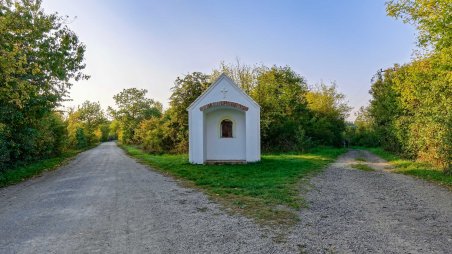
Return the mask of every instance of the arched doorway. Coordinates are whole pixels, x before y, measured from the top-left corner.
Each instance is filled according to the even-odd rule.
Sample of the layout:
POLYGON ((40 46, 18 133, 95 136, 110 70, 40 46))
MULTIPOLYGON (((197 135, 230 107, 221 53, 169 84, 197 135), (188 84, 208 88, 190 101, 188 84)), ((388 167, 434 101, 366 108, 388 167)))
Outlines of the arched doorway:
POLYGON ((206 161, 246 161, 246 115, 244 111, 234 108, 230 108, 216 107, 204 112, 204 148, 205 155, 204 157, 206 161))

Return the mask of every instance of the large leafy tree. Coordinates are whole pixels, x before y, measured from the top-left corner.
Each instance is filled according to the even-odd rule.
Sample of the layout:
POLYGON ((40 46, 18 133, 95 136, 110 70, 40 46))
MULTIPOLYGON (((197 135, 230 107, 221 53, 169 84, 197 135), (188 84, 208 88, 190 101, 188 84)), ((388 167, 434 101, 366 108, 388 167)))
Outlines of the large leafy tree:
POLYGON ((0 0, 0 138, 3 142, 2 150, 4 160, 3 164, 40 157, 39 151, 44 148, 39 146, 39 122, 53 111, 66 97, 72 81, 89 78, 82 71, 85 67, 83 62, 84 58, 85 47, 78 39, 77 35, 66 26, 67 17, 62 17, 55 14, 45 14, 41 8, 41 1, 26 0, 18 1, 0 0))
POLYGON ((345 121, 351 109, 347 104, 345 100, 345 95, 337 91, 336 84, 333 83, 331 86, 322 83, 312 89, 305 95, 308 103, 308 107, 311 112, 312 117, 309 122, 310 124, 308 128, 308 134, 313 137, 315 141, 322 144, 339 146, 344 139, 345 125, 345 121))
POLYGON ((102 126, 108 123, 107 119, 103 110, 98 102, 85 101, 83 104, 77 107, 77 110, 70 110, 68 117, 68 131, 70 144, 74 146, 82 148, 82 147, 92 145, 102 140, 104 141, 108 138, 101 136, 105 135, 108 136, 108 124, 106 130, 102 130, 106 127, 102 126))
POLYGON ((174 145, 172 150, 179 152, 184 152, 188 150, 188 114, 187 109, 193 101, 195 101, 210 85, 210 78, 208 75, 198 72, 194 72, 177 78, 172 89, 172 94, 170 98, 170 107, 166 113, 169 123, 168 125, 170 136, 174 145))
POLYGON ((306 124, 308 116, 307 102, 305 97, 308 90, 307 84, 304 78, 295 72, 289 67, 278 67, 274 66, 270 68, 260 66, 255 88, 251 91, 251 96, 261 107, 261 132, 262 148, 265 150, 294 150, 303 149, 306 142, 310 141, 306 134, 306 124))
POLYGON ((148 91, 145 89, 130 88, 128 89, 124 89, 113 97, 116 103, 117 109, 109 108, 110 114, 120 123, 119 138, 122 143, 135 143, 134 139, 135 131, 141 121, 155 117, 160 117, 163 109, 161 103, 146 97, 148 91))

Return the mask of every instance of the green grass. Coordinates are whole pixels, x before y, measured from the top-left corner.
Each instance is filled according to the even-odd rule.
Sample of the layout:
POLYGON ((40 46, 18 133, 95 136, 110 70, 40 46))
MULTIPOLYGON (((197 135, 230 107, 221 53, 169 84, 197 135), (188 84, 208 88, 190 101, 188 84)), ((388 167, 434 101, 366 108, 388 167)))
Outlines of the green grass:
POLYGON ((357 164, 352 164, 351 167, 359 170, 371 172, 372 171, 376 171, 373 168, 365 164, 359 163, 355 163, 357 164))
POLYGON ((37 161, 30 164, 13 168, 0 172, 0 187, 5 187, 11 185, 16 184, 25 180, 41 174, 44 172, 53 170, 62 165, 69 160, 79 153, 85 150, 70 150, 65 152, 59 156, 47 159, 37 161))
POLYGON ((189 163, 187 155, 151 155, 133 146, 121 146, 127 153, 132 156, 160 171, 182 180, 191 187, 195 187, 200 189, 233 212, 238 212, 266 224, 282 224, 289 225, 299 220, 296 211, 303 206, 303 201, 300 195, 300 180, 321 170, 328 164, 334 161, 336 157, 347 150, 342 149, 328 148, 317 149, 311 153, 301 154, 293 154, 263 155, 260 162, 241 165, 193 165, 189 163))
POLYGON ((361 157, 358 157, 354 159, 357 161, 364 162, 366 162, 366 159, 361 157))
POLYGON ((403 174, 410 175, 426 180, 435 182, 452 189, 452 175, 447 175, 441 170, 430 165, 426 163, 415 162, 405 159, 403 159, 380 148, 366 148, 366 149, 388 161, 394 168, 394 172, 403 174))

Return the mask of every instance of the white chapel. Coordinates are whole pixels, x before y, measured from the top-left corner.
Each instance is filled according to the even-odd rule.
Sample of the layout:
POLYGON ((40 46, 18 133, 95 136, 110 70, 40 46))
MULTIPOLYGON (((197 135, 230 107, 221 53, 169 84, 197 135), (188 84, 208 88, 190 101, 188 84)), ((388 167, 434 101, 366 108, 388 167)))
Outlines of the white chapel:
POLYGON ((189 113, 189 161, 194 164, 215 163, 242 163, 260 161, 260 106, 234 83, 227 75, 222 74, 211 86, 190 105, 187 109, 189 113))

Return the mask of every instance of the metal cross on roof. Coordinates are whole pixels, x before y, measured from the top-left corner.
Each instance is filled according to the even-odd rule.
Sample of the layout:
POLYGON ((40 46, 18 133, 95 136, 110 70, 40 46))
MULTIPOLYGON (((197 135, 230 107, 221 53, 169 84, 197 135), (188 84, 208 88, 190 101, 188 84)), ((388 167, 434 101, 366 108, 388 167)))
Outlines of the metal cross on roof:
POLYGON ((226 96, 226 95, 228 91, 224 86, 220 91, 222 94, 223 92, 223 97, 225 100, 226 96))

